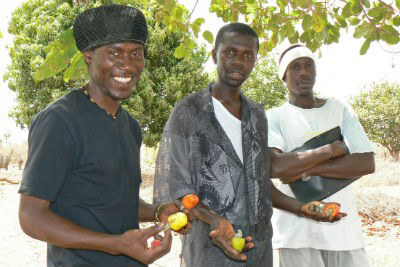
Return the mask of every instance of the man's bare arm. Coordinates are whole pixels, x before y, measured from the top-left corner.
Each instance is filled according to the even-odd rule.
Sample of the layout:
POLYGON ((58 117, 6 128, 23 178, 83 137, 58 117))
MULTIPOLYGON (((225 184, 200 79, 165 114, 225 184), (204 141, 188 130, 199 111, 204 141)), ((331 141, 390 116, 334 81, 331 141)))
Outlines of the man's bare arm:
POLYGON ((275 178, 292 177, 300 175, 305 172, 311 168, 316 166, 330 159, 340 157, 344 155, 348 154, 348 150, 345 144, 341 141, 337 141, 331 144, 328 144, 318 148, 309 150, 302 152, 292 152, 284 153, 280 150, 276 148, 270 148, 271 162, 271 177, 275 178))
POLYGON ((113 235, 92 231, 76 224, 56 214, 50 210, 50 202, 46 200, 23 194, 21 194, 20 200, 19 217, 21 227, 26 234, 36 239, 64 248, 93 250, 102 251, 114 255, 123 254, 142 262, 148 264, 159 258, 169 252, 171 246, 172 238, 170 233, 168 233, 161 244, 156 248, 147 249, 146 243, 148 238, 158 233, 163 228, 155 226, 140 230, 137 229, 129 230, 120 235, 113 235))
POLYGON ((372 173, 375 171, 375 164, 374 155, 373 151, 368 153, 354 153, 343 157, 330 160, 316 166, 304 172, 308 176, 313 175, 318 175, 333 178, 357 178, 364 175, 372 173))
POLYGON ((331 222, 337 221, 346 216, 346 213, 340 213, 333 218, 326 217, 321 213, 315 211, 310 207, 316 204, 316 202, 312 202, 304 203, 300 201, 295 198, 288 196, 284 194, 275 187, 273 183, 271 183, 271 196, 273 207, 290 212, 298 216, 305 217, 318 221, 322 221, 331 222))
POLYGON ((154 212, 157 207, 157 205, 154 205, 146 202, 140 198, 139 199, 139 209, 138 213, 139 221, 142 222, 152 222, 154 219, 154 212))

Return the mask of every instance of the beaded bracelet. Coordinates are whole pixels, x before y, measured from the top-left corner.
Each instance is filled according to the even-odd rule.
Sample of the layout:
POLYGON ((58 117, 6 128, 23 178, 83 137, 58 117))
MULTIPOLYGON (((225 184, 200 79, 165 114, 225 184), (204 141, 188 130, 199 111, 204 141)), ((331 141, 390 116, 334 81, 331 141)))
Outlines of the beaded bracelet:
POLYGON ((167 205, 167 203, 161 203, 161 205, 160 203, 154 211, 153 215, 153 219, 154 223, 159 222, 160 220, 158 216, 158 214, 162 206, 167 205))

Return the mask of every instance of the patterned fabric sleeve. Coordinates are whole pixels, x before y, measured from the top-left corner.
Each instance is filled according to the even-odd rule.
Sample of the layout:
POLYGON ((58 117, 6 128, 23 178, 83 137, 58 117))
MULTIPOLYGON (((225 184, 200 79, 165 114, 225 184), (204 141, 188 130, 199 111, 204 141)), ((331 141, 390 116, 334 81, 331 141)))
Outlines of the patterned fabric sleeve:
POLYGON ((187 194, 194 193, 194 183, 193 183, 190 171, 191 170, 190 163, 190 146, 187 123, 188 121, 188 112, 185 112, 185 108, 180 106, 174 109, 165 127, 161 140, 156 162, 154 185, 153 203, 167 202, 172 201, 187 194))

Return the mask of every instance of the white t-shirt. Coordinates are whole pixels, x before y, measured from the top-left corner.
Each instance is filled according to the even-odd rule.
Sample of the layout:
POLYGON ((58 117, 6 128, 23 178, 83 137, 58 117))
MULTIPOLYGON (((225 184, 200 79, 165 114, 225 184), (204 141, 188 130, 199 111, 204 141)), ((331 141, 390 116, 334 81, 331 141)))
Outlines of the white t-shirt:
POLYGON ((238 119, 229 112, 221 102, 216 99, 217 98, 212 97, 213 104, 215 115, 220 124, 230 140, 238 156, 242 163, 243 163, 242 140, 241 124, 241 120, 238 119))
MULTIPOLYGON (((329 99, 321 108, 303 109, 288 103, 283 104, 282 106, 271 109, 266 112, 269 130, 268 135, 268 147, 275 147, 285 152, 289 152, 313 137, 337 126, 341 127, 343 138, 351 153, 373 152, 373 148, 352 107, 336 99, 329 99)), ((341 204, 341 211, 348 213, 346 217, 335 223, 318 222, 308 219, 299 217, 274 208, 272 220, 274 232, 273 241, 274 248, 312 248, 326 250, 351 250, 361 248, 365 246, 357 210, 353 198, 351 187, 348 186, 324 200, 330 202, 337 202, 341 204)), ((287 195, 294 196, 289 186, 279 182, 278 189, 287 195)))

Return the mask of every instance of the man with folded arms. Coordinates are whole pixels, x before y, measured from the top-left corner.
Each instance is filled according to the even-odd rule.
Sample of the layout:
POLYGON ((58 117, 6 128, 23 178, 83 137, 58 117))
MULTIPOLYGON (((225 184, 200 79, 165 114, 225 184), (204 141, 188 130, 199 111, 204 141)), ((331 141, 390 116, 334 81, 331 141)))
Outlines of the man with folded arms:
MULTIPOLYGON (((271 154, 271 176, 281 178, 282 183, 278 187, 284 194, 293 195, 288 183, 310 176, 316 175, 338 179, 345 178, 356 178, 374 172, 374 155, 372 146, 351 106, 335 99, 322 99, 314 96, 313 89, 316 77, 316 69, 314 55, 309 49, 301 45, 293 45, 283 52, 279 61, 279 76, 286 83, 289 93, 289 101, 281 106, 267 110, 268 128, 268 144, 271 154), (300 146, 313 137, 331 129, 339 125, 345 142, 339 141, 314 149, 303 152, 289 152, 300 146)), ((349 215, 335 223, 327 224, 309 220, 280 210, 275 210, 272 220, 274 232, 273 243, 274 248, 279 250, 281 267, 367 267, 368 263, 362 233, 356 208, 353 199, 350 187, 346 187, 324 200, 326 202, 337 202, 341 204, 341 209, 349 215)))

